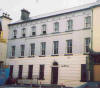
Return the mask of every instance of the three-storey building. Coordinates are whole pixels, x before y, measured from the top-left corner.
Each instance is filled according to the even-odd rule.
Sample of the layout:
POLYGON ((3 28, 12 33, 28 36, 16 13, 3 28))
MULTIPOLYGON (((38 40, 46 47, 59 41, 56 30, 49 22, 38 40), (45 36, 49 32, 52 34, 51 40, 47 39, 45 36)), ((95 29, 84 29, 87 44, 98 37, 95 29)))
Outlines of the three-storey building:
MULTIPOLYGON (((21 10, 21 20, 18 21, 9 25, 10 30, 9 35, 8 45, 7 64, 10 65, 10 76, 12 77, 22 79, 18 81, 22 82, 20 81, 27 78, 27 83, 31 83, 32 79, 34 84, 35 83, 34 78, 39 77, 38 82, 40 82, 43 84, 63 84, 67 86, 76 86, 80 85, 89 80, 88 75, 89 77, 89 73, 87 70, 87 66, 89 65, 86 65, 89 52, 89 45, 91 49, 91 45, 92 35, 93 9, 91 9, 95 6, 100 5, 98 2, 97 2, 77 7, 60 11, 43 15, 33 17, 29 17, 30 11, 29 13, 26 9, 21 10)), ((25 83, 26 81, 22 81, 23 82, 25 83)))

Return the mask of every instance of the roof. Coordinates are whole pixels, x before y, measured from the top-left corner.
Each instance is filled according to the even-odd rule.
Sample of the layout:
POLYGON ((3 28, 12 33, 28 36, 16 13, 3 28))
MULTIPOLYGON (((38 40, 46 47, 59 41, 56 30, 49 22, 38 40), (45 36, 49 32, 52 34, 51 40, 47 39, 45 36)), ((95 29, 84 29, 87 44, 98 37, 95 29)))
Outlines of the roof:
POLYGON ((9 24, 9 27, 11 25, 23 23, 32 21, 41 19, 46 18, 52 17, 64 14, 69 13, 80 11, 84 10, 89 9, 96 6, 100 6, 100 1, 98 1, 96 2, 84 5, 71 8, 58 11, 50 13, 40 15, 32 17, 28 17, 30 18, 27 20, 20 20, 13 23, 9 24))

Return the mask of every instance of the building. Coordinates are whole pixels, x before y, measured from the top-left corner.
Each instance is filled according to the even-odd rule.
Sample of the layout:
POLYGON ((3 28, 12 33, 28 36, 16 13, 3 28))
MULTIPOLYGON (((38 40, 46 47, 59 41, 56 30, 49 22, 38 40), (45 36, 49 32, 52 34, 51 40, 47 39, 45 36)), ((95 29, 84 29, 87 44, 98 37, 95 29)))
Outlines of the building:
POLYGON ((9 32, 8 28, 8 24, 9 24, 11 20, 8 14, 3 13, 2 17, 1 15, 0 18, 0 67, 5 64, 6 58, 6 52, 7 54, 6 50, 7 52, 7 46, 8 32, 9 32))
MULTIPOLYGON (((94 41, 93 38, 93 30, 95 30, 93 23, 95 23, 94 16, 98 17, 99 13, 95 13, 95 8, 100 8, 100 3, 98 0, 97 2, 73 8, 60 11, 53 13, 46 14, 33 17, 29 17, 30 12, 24 9, 21 10, 21 20, 18 21, 14 23, 9 24, 9 28, 10 30, 9 34, 8 47, 7 59, 6 63, 11 66, 10 67, 10 76, 16 78, 18 78, 20 82, 29 83, 37 83, 35 79, 38 77, 38 83, 47 84, 60 84, 58 85, 64 84, 64 85, 73 87, 78 86, 85 83, 86 81, 90 81, 91 80, 91 76, 90 72, 91 72, 88 68, 89 52, 91 48, 92 50, 92 45, 94 41), (98 16, 95 15, 98 14, 98 16)), ((96 19, 99 21, 97 17, 96 19)))

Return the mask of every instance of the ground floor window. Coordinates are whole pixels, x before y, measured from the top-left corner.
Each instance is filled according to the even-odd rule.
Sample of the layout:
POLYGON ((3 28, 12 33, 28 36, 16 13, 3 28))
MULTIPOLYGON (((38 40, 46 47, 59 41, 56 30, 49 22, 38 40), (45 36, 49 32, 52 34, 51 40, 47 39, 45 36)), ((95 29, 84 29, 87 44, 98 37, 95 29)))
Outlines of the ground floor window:
POLYGON ((28 75, 28 79, 32 79, 33 69, 33 65, 29 65, 28 75))
POLYGON ((22 79, 22 75, 23 65, 19 65, 19 69, 18 76, 19 79, 22 79))
POLYGON ((40 70, 39 75, 39 79, 42 80, 44 79, 44 65, 40 65, 40 70))

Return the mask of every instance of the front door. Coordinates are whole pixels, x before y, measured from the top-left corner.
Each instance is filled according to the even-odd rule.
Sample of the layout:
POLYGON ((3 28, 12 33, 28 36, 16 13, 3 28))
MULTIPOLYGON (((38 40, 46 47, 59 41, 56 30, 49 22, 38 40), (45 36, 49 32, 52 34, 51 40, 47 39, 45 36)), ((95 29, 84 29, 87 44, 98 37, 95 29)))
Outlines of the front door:
POLYGON ((51 84, 57 84, 58 82, 58 67, 52 67, 51 78, 51 84))

